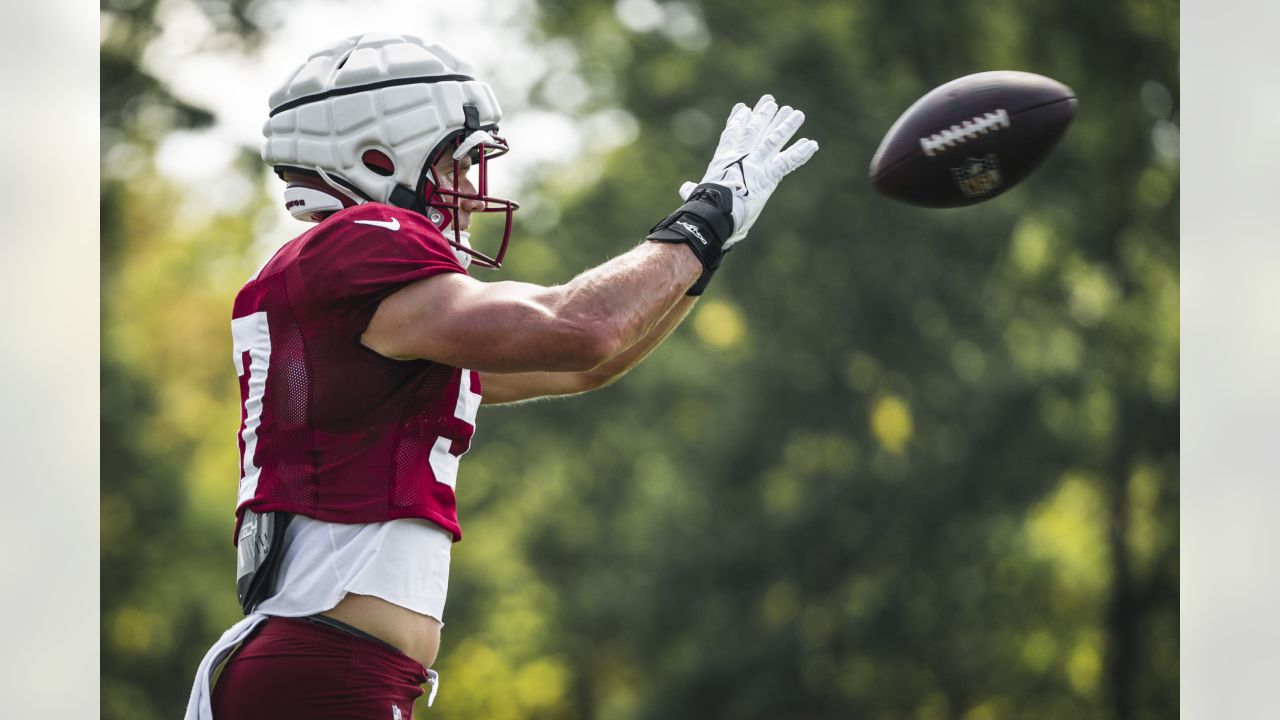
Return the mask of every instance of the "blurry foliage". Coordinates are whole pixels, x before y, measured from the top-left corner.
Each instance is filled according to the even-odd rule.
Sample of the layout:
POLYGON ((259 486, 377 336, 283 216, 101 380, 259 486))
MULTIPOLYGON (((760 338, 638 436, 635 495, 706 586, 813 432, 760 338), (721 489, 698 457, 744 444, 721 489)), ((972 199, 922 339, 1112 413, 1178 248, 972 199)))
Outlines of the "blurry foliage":
MULTIPOLYGON (((633 141, 602 157, 544 171, 509 257, 508 278, 551 283, 623 250, 676 203, 675 188, 701 172, 729 106, 771 92, 808 112, 805 132, 824 149, 782 189, 686 325, 627 379, 592 396, 485 411, 458 489, 466 537, 456 550, 442 657, 443 693, 428 717, 482 718, 855 717, 884 718, 1171 718, 1178 713, 1178 322, 1177 3, 1167 0, 1066 3, 685 2, 556 0, 537 4, 543 41, 575 56, 593 109, 622 106, 639 129, 633 141), (990 203, 953 211, 920 211, 875 197, 864 177, 883 130, 920 94, 954 77, 999 67, 1054 76, 1078 91, 1080 115, 1057 151, 1025 185, 990 203)), ((140 1, 104 3, 103 78, 103 718, 150 719, 179 713, 200 655, 236 616, 231 545, 237 411, 226 324, 232 295, 253 269, 255 218, 279 188, 266 188, 236 216, 182 214, 180 190, 155 173, 149 157, 165 132, 209 122, 208 110, 184 106, 140 66, 157 4, 140 1)), ((203 2, 221 43, 254 43, 257 2, 203 2)), ((258 183, 251 150, 239 171, 258 183)))

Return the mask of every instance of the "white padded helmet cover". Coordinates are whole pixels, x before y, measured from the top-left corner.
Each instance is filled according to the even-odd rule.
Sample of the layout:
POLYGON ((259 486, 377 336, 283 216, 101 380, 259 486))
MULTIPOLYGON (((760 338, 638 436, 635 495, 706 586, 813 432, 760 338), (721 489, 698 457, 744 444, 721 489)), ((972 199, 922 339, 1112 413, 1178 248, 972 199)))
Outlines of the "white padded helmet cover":
POLYGON ((290 166, 314 171, 317 167, 350 183, 377 202, 388 202, 396 183, 414 191, 429 154, 445 137, 465 127, 464 105, 476 107, 480 127, 488 128, 501 120, 501 110, 489 85, 471 78, 471 66, 441 45, 429 45, 414 36, 374 33, 343 39, 310 56, 270 97, 271 115, 263 127, 262 157, 269 166, 290 166), (384 177, 365 166, 361 156, 369 149, 379 150, 393 161, 393 175, 384 177))

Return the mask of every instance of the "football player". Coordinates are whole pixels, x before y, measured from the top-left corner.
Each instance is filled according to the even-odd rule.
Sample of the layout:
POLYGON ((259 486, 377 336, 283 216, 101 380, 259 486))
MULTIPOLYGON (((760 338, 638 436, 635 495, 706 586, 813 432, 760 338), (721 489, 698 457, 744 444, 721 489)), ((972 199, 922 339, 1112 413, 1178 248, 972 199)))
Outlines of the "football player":
POLYGON ((784 150, 805 117, 765 95, 753 107, 734 106, 702 183, 681 186, 682 203, 631 250, 555 287, 474 279, 468 269, 502 265, 517 204, 489 194, 488 163, 508 150, 499 130, 501 112, 492 91, 450 50, 407 35, 368 34, 339 41, 310 56, 271 96, 262 157, 286 183, 286 208, 315 226, 282 247, 239 292, 232 313, 234 360, 242 394, 241 471, 237 507, 237 592, 247 617, 222 635, 198 670, 186 717, 252 719, 408 718, 425 682, 436 688, 434 671, 448 583, 451 544, 463 537, 454 505, 459 459, 469 449, 480 405, 583 392, 610 383, 640 361, 684 318, 730 249, 745 236, 780 180, 815 154, 818 144, 803 138, 784 150), (488 254, 471 246, 468 228, 477 213, 498 213, 504 230, 488 254))

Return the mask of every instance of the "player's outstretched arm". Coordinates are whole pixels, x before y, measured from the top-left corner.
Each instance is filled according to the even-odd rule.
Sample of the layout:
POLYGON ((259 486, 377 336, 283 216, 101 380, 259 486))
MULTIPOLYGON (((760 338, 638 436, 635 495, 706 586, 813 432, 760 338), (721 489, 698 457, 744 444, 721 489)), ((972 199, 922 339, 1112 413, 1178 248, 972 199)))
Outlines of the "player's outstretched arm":
POLYGON ((685 183, 680 189, 681 199, 688 202, 658 225, 648 239, 662 242, 687 243, 704 261, 705 270, 686 298, 675 306, 650 333, 614 357, 591 370, 575 373, 490 374, 483 377, 484 402, 493 405, 544 396, 576 394, 608 385, 641 361, 684 319, 718 267, 723 253, 744 237, 781 179, 807 162, 819 148, 815 141, 803 139, 783 150, 804 120, 804 114, 787 106, 779 108, 771 95, 764 95, 752 109, 740 103, 733 108, 701 184, 685 183), (709 206, 716 205, 722 213, 728 207, 732 220, 731 234, 720 242, 718 253, 708 260, 701 253, 705 238, 723 231, 723 227, 714 227, 716 211, 709 206))
POLYGON ((781 179, 805 163, 817 151, 817 143, 804 139, 783 150, 803 121, 804 114, 789 107, 780 108, 768 94, 752 110, 739 103, 731 113, 713 159, 701 184, 686 183, 679 194, 686 202, 657 224, 640 246, 561 285, 549 288, 513 282, 481 283, 461 274, 435 275, 404 288, 382 302, 361 339, 365 345, 385 356, 399 359, 422 358, 488 373, 578 373, 584 376, 559 379, 540 388, 511 385, 503 395, 515 399, 591 389, 580 384, 606 381, 626 371, 655 347, 688 312, 669 314, 684 293, 700 294, 726 252, 746 234, 781 179), (671 322, 655 331, 665 317, 671 322))
POLYGON ((511 403, 543 397, 572 395, 598 389, 612 383, 634 367, 665 339, 684 319, 697 301, 697 296, 684 296, 675 305, 649 333, 632 345, 595 368, 581 372, 549 372, 508 374, 496 373, 482 373, 481 382, 483 389, 482 404, 490 405, 511 403))
POLYGON ((591 370, 635 344, 661 320, 704 270, 703 266, 690 250, 673 244, 643 243, 630 251, 581 274, 565 285, 547 287, 515 282, 483 283, 461 274, 438 275, 413 283, 383 300, 362 337, 363 344, 384 356, 399 359, 421 358, 489 373, 576 372, 591 370))

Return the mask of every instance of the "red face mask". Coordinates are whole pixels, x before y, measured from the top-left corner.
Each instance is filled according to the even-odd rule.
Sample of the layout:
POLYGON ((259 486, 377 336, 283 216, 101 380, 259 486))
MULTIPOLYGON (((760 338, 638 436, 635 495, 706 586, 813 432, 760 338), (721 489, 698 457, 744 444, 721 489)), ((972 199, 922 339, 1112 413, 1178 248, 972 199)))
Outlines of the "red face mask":
POLYGON ((520 206, 515 202, 490 196, 488 192, 488 161, 506 153, 509 149, 505 139, 486 131, 475 131, 467 135, 460 134, 452 141, 447 143, 423 177, 421 195, 427 209, 425 215, 444 232, 446 238, 455 249, 470 256, 474 264, 491 269, 500 268, 509 242, 514 211, 520 206), (469 235, 455 222, 465 202, 470 213, 505 213, 504 231, 497 251, 491 256, 472 248, 467 240, 469 235), (464 176, 463 158, 471 158, 471 168, 477 171, 475 193, 459 186, 464 176), (442 182, 437 169, 440 165, 439 159, 451 158, 453 182, 442 182))

